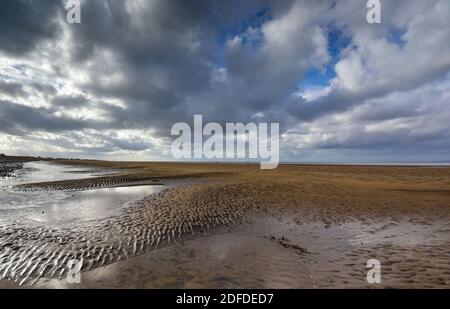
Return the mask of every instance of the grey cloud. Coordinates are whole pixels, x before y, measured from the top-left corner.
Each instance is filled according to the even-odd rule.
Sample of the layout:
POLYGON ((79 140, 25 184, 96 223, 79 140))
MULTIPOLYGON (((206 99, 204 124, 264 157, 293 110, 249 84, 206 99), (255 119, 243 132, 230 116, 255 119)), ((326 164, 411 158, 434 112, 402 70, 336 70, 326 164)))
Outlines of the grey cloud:
POLYGON ((48 0, 1 0, 0 5, 0 49, 9 54, 21 56, 33 50, 41 40, 54 39, 60 31, 58 20, 58 12, 62 7, 60 1, 48 0))
POLYGON ((79 95, 75 95, 73 96, 58 96, 53 98, 52 101, 52 105, 58 107, 71 108, 75 108, 82 107, 88 105, 88 101, 85 96, 79 95))
POLYGON ((186 118, 186 107, 182 107, 185 99, 209 87, 215 48, 217 44, 212 24, 216 21, 211 17, 214 6, 211 1, 157 1, 133 11, 127 5, 124 1, 85 1, 83 5, 83 23, 77 27, 71 27, 74 45, 71 52, 75 65, 83 66, 83 60, 102 58, 98 54, 100 49, 106 50, 113 55, 113 59, 103 64, 89 68, 91 83, 80 86, 98 96, 108 98, 120 98, 126 102, 125 109, 115 108, 109 113, 126 127, 140 127, 162 125, 167 129, 169 122, 164 125, 164 120, 172 122, 186 118), (120 84, 114 85, 103 82, 104 76, 118 72, 123 78, 120 84))
POLYGON ((57 90, 55 87, 55 86, 45 83, 35 81, 27 85, 29 86, 29 87, 39 94, 41 94, 45 96, 53 96, 57 94, 57 90))
POLYGON ((0 93, 10 95, 8 96, 17 97, 24 97, 28 96, 28 93, 23 89, 23 85, 19 83, 15 82, 8 82, 0 80, 0 93))
POLYGON ((145 142, 139 138, 123 139, 122 139, 115 137, 111 137, 110 141, 114 147, 116 147, 123 150, 140 151, 146 150, 150 148, 150 144, 145 142))
POLYGON ((407 149, 416 149, 414 153, 408 154, 412 156, 421 154, 417 149, 433 149, 441 154, 450 151, 450 135, 448 119, 450 115, 450 110, 446 108, 447 102, 446 94, 449 88, 448 80, 431 84, 412 91, 394 93, 380 99, 367 101, 362 105, 356 106, 350 110, 328 115, 310 122, 302 124, 298 129, 289 131, 291 142, 297 140, 306 148, 311 149, 340 151, 344 149, 362 150, 363 149, 375 151, 388 149, 393 153, 402 153, 407 149))
POLYGON ((57 116, 53 114, 51 110, 43 108, 35 108, 15 103, 8 101, 0 100, 0 131, 11 134, 18 135, 26 135, 28 130, 42 130, 52 132, 56 132, 68 130, 78 130, 86 128, 95 128, 100 129, 109 125, 104 123, 85 120, 76 119, 63 116, 57 116))
POLYGON ((43 142, 66 149, 79 152, 94 153, 100 153, 107 154, 117 150, 132 151, 143 151, 151 148, 151 143, 143 141, 141 138, 137 137, 128 138, 126 139, 120 138, 115 134, 101 134, 89 132, 65 132, 52 139, 33 138, 36 141, 43 142))
POLYGON ((412 101, 406 102, 402 100, 398 100, 388 104, 382 101, 378 102, 369 102, 366 104, 356 106, 351 115, 352 120, 357 121, 364 121, 373 122, 382 121, 400 118, 404 118, 418 116, 422 112, 419 103, 412 101))

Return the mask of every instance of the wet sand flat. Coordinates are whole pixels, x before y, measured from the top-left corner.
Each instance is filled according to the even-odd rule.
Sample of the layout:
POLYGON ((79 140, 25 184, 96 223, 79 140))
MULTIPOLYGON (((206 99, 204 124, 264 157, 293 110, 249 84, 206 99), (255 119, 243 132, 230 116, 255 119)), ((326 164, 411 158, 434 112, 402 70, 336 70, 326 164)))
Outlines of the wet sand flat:
MULTIPOLYGON (((40 275, 44 280, 35 281, 37 287, 200 287, 264 287, 370 287, 405 287, 446 288, 450 287, 450 169, 445 167, 343 166, 283 165, 274 171, 260 171, 257 165, 243 164, 122 163, 118 162, 76 161, 71 163, 83 166, 114 168, 124 172, 110 177, 127 178, 127 182, 140 179, 163 180, 173 178, 198 179, 195 183, 183 183, 146 198, 119 214, 72 229, 50 230, 44 226, 25 227, 9 226, 0 228, 0 275, 18 281, 17 272, 30 273, 31 278, 40 275), (50 266, 55 256, 83 258, 82 285, 68 286, 64 280, 55 280, 65 276, 64 263, 58 262, 57 276, 50 266), (379 259, 382 266, 382 283, 376 286, 366 283, 367 259, 379 259), (32 255, 38 263, 40 272, 28 268, 21 259, 31 249, 20 245, 28 240, 31 230, 40 237, 34 240, 37 247, 32 255), (14 257, 16 272, 3 266, 14 257), (17 244, 15 250, 5 249, 5 242, 17 244)), ((35 190, 65 190, 70 182, 77 184, 79 180, 30 185, 35 190)), ((87 182, 103 187, 114 186, 117 180, 108 182, 91 179, 87 182)), ((1 280, 0 287, 17 287, 17 283, 1 280)))

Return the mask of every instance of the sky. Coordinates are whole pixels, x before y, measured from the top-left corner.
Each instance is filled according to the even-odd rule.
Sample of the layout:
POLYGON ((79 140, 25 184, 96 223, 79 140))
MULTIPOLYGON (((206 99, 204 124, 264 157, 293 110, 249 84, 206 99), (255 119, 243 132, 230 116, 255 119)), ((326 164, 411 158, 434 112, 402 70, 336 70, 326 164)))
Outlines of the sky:
POLYGON ((178 122, 192 123, 194 114, 202 114, 205 122, 264 122, 280 124, 280 157, 283 162, 370 162, 449 161, 450 152, 450 0, 381 0, 381 24, 368 24, 366 0, 291 1, 137 0, 97 0, 81 1, 81 24, 68 24, 66 20, 65 0, 1 0, 0 5, 0 152, 13 155, 89 158, 117 160, 171 160, 171 127, 178 122))

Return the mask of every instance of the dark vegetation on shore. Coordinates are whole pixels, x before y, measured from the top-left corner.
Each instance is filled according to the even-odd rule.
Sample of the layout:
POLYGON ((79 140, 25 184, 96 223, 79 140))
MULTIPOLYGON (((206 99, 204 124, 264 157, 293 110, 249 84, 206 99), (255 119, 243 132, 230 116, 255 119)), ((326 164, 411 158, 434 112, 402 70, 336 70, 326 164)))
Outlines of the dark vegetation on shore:
POLYGON ((34 161, 49 161, 54 159, 48 158, 37 157, 25 156, 9 156, 2 153, 0 153, 0 164, 18 163, 22 163, 34 161))

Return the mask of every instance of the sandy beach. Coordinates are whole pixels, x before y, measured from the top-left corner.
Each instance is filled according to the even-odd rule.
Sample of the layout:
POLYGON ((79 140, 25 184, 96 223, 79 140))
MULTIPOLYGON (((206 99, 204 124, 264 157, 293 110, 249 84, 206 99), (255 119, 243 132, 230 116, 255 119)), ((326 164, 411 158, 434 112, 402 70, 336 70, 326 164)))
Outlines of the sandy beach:
POLYGON ((253 164, 137 163, 94 161, 58 161, 51 165, 65 164, 76 167, 115 170, 82 179, 26 183, 15 186, 14 190, 26 192, 80 192, 129 186, 166 185, 163 189, 137 201, 130 206, 100 218, 56 226, 36 222, 3 224, 0 229, 0 288, 31 287, 48 288, 329 288, 450 288, 450 167, 393 166, 283 165, 272 171, 263 171, 253 164), (70 257, 83 260, 81 284, 68 284, 65 279, 67 271, 65 264, 70 257), (369 259, 378 259, 381 263, 381 284, 368 284, 366 280, 367 269, 366 264, 369 259))

